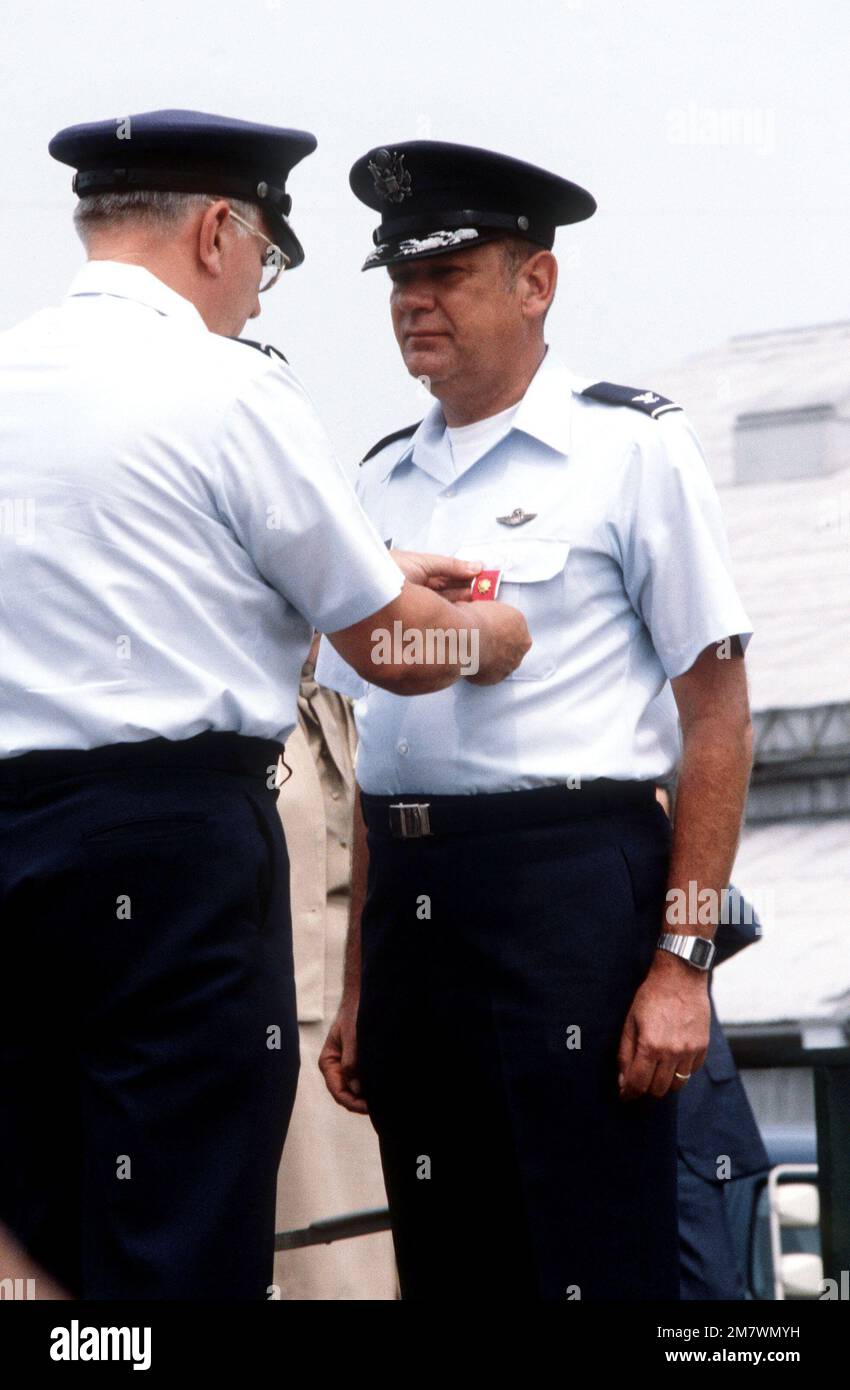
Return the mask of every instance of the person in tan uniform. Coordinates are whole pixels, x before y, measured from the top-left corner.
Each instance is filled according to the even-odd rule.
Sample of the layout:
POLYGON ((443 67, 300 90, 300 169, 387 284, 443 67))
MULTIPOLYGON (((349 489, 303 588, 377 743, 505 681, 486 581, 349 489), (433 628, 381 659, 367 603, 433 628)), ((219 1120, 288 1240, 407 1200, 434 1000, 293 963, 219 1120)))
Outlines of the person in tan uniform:
MULTIPOLYGON (((347 1113, 335 1104, 318 1069, 318 1058, 330 1020, 335 1017, 341 999, 350 885, 350 842, 353 807, 356 734, 350 700, 316 684, 313 674, 316 642, 303 669, 298 702, 298 724, 286 744, 283 762, 292 772, 280 790, 277 804, 290 850, 292 919, 301 1062, 295 1105, 278 1174, 276 1231, 299 1229, 318 1219, 387 1206, 377 1137, 367 1118, 347 1113)), ((274 1278, 282 1299, 321 1300, 390 1300, 398 1296, 391 1234, 387 1231, 275 1254, 274 1278)))

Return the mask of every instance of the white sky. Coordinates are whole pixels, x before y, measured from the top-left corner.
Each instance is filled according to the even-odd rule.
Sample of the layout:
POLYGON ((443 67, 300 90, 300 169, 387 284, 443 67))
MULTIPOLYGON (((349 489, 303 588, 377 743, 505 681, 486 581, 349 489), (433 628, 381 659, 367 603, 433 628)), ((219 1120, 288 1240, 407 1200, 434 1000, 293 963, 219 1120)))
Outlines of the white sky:
POLYGON ((279 345, 309 388, 344 461, 353 461, 381 434, 422 416, 422 390, 405 375, 388 325, 386 271, 359 272, 377 217, 351 195, 346 177, 352 161, 373 145, 424 137, 473 143, 528 159, 589 187, 600 205, 595 218, 557 234, 563 276, 547 334, 577 372, 664 391, 664 380, 645 380, 645 364, 676 361, 735 334, 850 317, 850 192, 848 186, 850 7, 841 0, 747 0, 478 0, 430 0, 426 3, 321 0, 150 0, 6 0, 0 70, 5 135, 0 203, 1 328, 61 296, 82 255, 71 225, 70 171, 47 156, 49 136, 64 125, 170 106, 188 107, 313 130, 320 146, 292 175, 293 223, 308 252, 304 266, 282 280, 246 333, 279 345))

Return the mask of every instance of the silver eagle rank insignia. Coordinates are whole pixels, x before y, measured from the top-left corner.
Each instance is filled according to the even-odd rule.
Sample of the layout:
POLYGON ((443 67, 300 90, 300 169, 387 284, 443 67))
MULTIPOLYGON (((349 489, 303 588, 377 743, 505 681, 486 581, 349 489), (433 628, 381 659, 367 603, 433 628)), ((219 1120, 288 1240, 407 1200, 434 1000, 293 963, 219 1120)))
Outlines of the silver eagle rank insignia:
POLYGON ((401 203, 407 197, 412 195, 412 179, 404 164, 404 154, 381 149, 369 163, 368 168, 372 176, 376 190, 379 196, 393 203, 401 203))

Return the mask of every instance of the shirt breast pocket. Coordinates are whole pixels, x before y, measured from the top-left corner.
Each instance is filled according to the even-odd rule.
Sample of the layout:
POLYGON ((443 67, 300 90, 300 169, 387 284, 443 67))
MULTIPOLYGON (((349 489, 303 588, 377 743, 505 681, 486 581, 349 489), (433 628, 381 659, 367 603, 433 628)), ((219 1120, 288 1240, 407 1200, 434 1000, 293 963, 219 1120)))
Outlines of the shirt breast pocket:
POLYGON ((521 664, 507 679, 514 681, 542 680, 553 674, 557 666, 565 611, 565 573, 570 547, 568 541, 557 536, 491 537, 462 542, 455 553, 458 558, 480 560, 486 568, 499 568, 502 572, 499 600, 516 607, 526 618, 533 645, 521 664))

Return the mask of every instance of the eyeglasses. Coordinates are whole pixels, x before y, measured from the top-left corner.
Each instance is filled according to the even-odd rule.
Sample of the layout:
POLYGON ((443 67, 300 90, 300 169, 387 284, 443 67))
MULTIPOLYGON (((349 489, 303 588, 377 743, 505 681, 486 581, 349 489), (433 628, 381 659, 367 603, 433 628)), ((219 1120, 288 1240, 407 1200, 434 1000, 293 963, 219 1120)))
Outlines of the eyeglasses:
MULTIPOLYGON (((284 269, 290 265, 291 261, 285 252, 258 229, 229 208, 231 218, 266 243, 266 249, 263 255, 261 281, 258 292, 262 293, 272 288, 279 278, 284 269)), ((208 202, 212 205, 217 199, 208 198, 208 202)))

